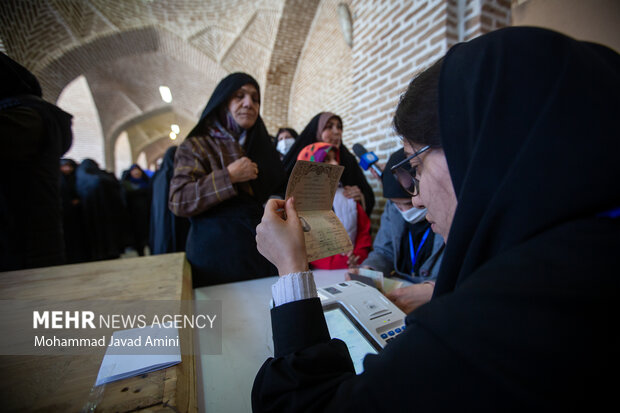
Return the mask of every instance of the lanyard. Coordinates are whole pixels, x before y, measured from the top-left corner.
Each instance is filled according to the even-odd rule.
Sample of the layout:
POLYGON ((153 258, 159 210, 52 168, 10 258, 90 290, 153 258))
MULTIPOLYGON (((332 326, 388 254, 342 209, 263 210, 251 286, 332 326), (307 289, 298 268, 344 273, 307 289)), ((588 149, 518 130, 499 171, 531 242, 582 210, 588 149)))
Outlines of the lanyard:
POLYGON ((597 217, 603 217, 615 219, 619 217, 620 217, 620 207, 617 207, 617 208, 597 214, 597 217))
POLYGON ((412 264, 412 274, 414 271, 416 260, 416 258, 420 252, 420 251, 429 235, 431 229, 429 226, 425 232, 416 251, 414 251, 414 245, 411 231, 409 231, 410 248, 410 252, 412 264))

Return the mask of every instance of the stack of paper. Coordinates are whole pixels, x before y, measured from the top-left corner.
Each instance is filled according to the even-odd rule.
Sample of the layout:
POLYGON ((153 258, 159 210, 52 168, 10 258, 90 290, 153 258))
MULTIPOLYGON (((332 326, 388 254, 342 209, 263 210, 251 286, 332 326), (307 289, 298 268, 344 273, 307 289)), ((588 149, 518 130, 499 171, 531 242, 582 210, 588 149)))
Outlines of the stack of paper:
POLYGON ((114 332, 111 338, 111 344, 107 349, 101 365, 95 385, 99 385, 135 376, 166 368, 181 362, 181 354, 178 342, 178 329, 154 326, 149 327, 118 331, 114 332), (153 342, 167 344, 165 351, 160 347, 146 345, 153 342), (133 347, 137 343, 141 343, 139 348, 133 347), (131 347, 132 354, 128 354, 131 347), (138 349, 140 354, 135 354, 138 349))

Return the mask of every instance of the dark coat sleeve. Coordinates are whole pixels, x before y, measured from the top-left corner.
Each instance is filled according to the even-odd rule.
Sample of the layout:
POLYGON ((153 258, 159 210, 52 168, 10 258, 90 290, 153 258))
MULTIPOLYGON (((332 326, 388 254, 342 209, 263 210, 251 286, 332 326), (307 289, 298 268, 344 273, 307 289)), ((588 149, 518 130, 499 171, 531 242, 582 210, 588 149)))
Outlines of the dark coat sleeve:
MULTIPOLYGON (((268 359, 258 372, 252 392, 252 403, 254 412, 296 412, 300 411, 319 412, 434 411, 449 411, 458 408, 460 401, 495 391, 495 385, 416 323, 411 324, 378 355, 368 355, 364 361, 364 372, 356 376, 346 345, 338 339, 330 340, 319 299, 309 299, 283 305, 271 310, 275 352, 275 358, 268 359), (480 390, 471 392, 476 386, 480 386, 480 390), (441 396, 450 393, 450 398, 441 396)), ((490 400, 480 396, 474 403, 483 410, 490 410, 490 400)))

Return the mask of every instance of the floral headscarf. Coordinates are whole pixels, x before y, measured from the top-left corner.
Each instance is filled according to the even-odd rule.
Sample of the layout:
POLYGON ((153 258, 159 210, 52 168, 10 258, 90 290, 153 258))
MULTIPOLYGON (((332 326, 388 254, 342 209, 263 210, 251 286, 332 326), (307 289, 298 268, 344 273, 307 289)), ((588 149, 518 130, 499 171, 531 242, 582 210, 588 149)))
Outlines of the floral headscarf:
POLYGON ((298 155, 297 160, 302 160, 322 163, 320 162, 324 162, 327 155, 330 151, 335 151, 338 162, 340 161, 339 151, 337 147, 328 143, 322 142, 315 142, 303 148, 298 155))

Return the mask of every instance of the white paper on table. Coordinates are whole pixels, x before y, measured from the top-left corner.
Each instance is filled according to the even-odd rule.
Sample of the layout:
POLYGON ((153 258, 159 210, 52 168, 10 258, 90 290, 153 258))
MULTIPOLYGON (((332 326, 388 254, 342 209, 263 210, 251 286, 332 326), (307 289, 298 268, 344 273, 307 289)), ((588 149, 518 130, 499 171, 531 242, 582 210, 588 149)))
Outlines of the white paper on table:
MULTIPOLYGON (((180 347, 176 345, 176 352, 173 354, 163 354, 155 348, 143 347, 144 351, 140 354, 113 354, 119 350, 111 351, 111 347, 108 346, 98 373, 95 386, 135 376, 166 368, 181 362, 181 356, 180 347)), ((163 339, 171 337, 178 337, 178 329, 155 326, 125 330, 120 330, 113 333, 113 339, 129 339, 134 340, 142 336, 141 342, 144 343, 148 335, 153 339, 163 339)))

